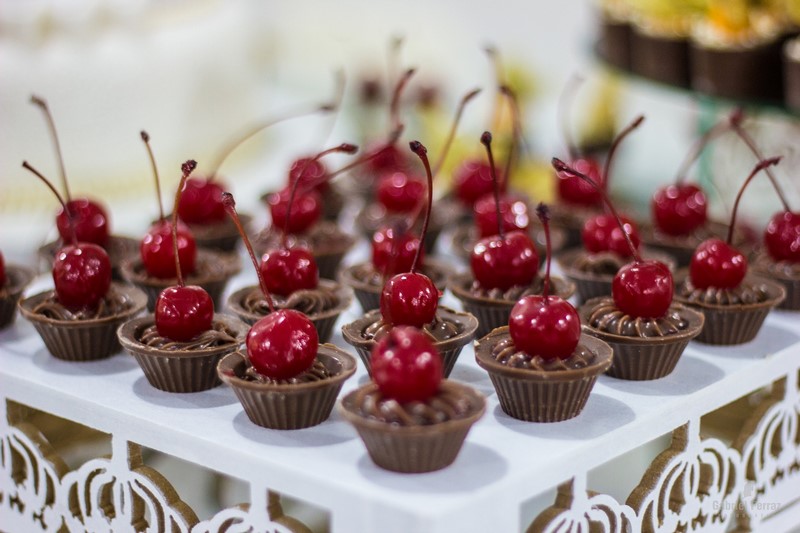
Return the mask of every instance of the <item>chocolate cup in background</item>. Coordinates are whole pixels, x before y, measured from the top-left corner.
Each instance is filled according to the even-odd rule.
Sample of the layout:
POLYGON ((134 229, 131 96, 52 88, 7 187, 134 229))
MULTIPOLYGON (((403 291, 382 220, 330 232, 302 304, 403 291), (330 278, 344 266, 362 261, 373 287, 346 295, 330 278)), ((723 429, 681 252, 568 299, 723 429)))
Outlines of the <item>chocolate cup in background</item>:
POLYGON ((492 350, 497 343, 509 337, 508 325, 497 329, 476 342, 475 355, 478 365, 487 371, 495 389, 502 409, 507 415, 520 420, 532 422, 557 422, 573 418, 583 410, 598 376, 611 367, 613 354, 611 347, 603 341, 583 333, 578 341, 595 355, 595 360, 585 368, 545 371, 511 367, 498 362, 492 355, 492 350))
MULTIPOLYGON (((375 202, 369 202, 355 217, 355 228, 370 242, 373 234, 382 227, 393 226, 395 222, 399 223, 407 220, 410 213, 391 213, 379 204, 375 202)), ((428 230, 423 240, 423 248, 426 254, 433 254, 438 239, 444 229, 452 224, 458 216, 458 212, 453 209, 451 204, 447 203, 439 206, 437 201, 432 209, 428 230)), ((421 229, 421 216, 419 221, 410 231, 416 236, 421 229)))
MULTIPOLYGON (((452 241, 452 247, 454 254, 469 263, 471 256, 474 247, 478 240, 478 233, 473 222, 458 224, 453 232, 452 241)), ((528 233, 535 246, 540 258, 544 258, 546 250, 546 240, 545 233, 542 227, 538 225, 532 225, 529 229, 528 233)), ((551 227, 551 246, 553 253, 563 249, 566 244, 568 239, 566 230, 562 228, 551 227)))
MULTIPOLYGON (((342 191, 340 186, 335 183, 328 182, 329 188, 323 193, 322 212, 322 219, 336 223, 346 203, 345 196, 342 191)), ((279 191, 271 191, 264 194, 259 198, 266 208, 269 209, 269 196, 279 191)))
MULTIPOLYGON (((433 343, 442 357, 443 369, 443 375, 446 379, 450 374, 464 346, 472 340, 478 327, 478 320, 473 314, 458 312, 440 305, 437 310, 437 316, 459 322, 464 326, 464 330, 459 334, 447 340, 433 343)), ((344 340, 355 348, 367 371, 371 376, 371 368, 370 363, 372 350, 376 344, 375 340, 362 338, 362 332, 370 325, 382 319, 380 310, 373 310, 351 323, 345 325, 341 328, 344 340)))
MULTIPOLYGON (((221 221, 208 224, 187 224, 193 235, 196 243, 198 247, 226 252, 231 252, 235 251, 241 237, 236 226, 230 218, 227 216, 221 221)), ((252 217, 247 214, 239 213, 238 215, 243 226, 246 227, 251 223, 252 217)))
MULTIPOLYGON (((221 298, 228 281, 232 277, 241 270, 241 263, 239 257, 234 253, 229 253, 211 250, 198 249, 197 254, 195 272, 185 277, 185 285, 198 285, 207 291, 212 299, 216 308, 221 308, 221 298)), ((178 284, 176 278, 159 279, 148 275, 143 265, 140 255, 138 255, 122 263, 121 270, 124 280, 140 288, 147 294, 148 302, 147 301, 148 311, 153 312, 159 295, 164 289, 178 284)))
MULTIPOLYGON (((685 236, 672 236, 657 230, 652 223, 639 223, 640 235, 642 244, 648 248, 662 251, 670 255, 675 261, 678 267, 687 267, 690 263, 695 250, 699 244, 709 238, 715 237, 726 240, 729 226, 725 223, 709 220, 702 229, 702 233, 685 236)), ((746 233, 736 228, 734 232, 734 244, 738 249, 743 250, 751 246, 748 242, 746 233)))
POLYGON ((683 270, 675 276, 675 285, 676 289, 675 300, 705 315, 705 325, 699 336, 695 340, 702 343, 712 345, 738 345, 753 341, 770 311, 784 300, 786 293, 782 285, 775 281, 751 274, 746 275, 745 282, 765 284, 769 297, 763 302, 740 305, 722 305, 691 302, 679 295, 679 288, 687 275, 687 271, 683 270))
POLYGON ((17 305, 24 290, 28 284, 32 281, 35 276, 34 272, 31 268, 9 264, 5 266, 6 274, 6 284, 0 288, 0 329, 10 326, 13 322, 16 316, 17 305))
MULTIPOLYGON (((335 307, 318 313, 307 315, 317 330, 319 342, 324 343, 329 341, 336 321, 342 312, 348 309, 352 303, 353 295, 350 287, 325 279, 319 279, 319 286, 337 294, 340 303, 335 307)), ((240 289, 231 294, 226 301, 226 309, 248 325, 252 325, 266 315, 250 312, 243 305, 248 296, 255 291, 261 294, 261 286, 249 286, 240 289)))
POLYGON ((631 337, 601 331, 589 325, 589 317, 592 307, 606 298, 601 297, 589 300, 578 309, 585 332, 604 341, 613 348, 613 366, 605 373, 618 379, 638 381, 659 379, 672 373, 689 342, 700 334, 703 329, 704 319, 703 314, 686 306, 673 302, 671 309, 677 309, 688 322, 687 329, 673 335, 658 337, 631 337))
POLYGON ((122 347, 136 359, 150 385, 157 389, 172 393, 188 393, 204 391, 218 386, 220 382, 217 373, 217 364, 224 355, 239 349, 249 330, 249 326, 236 318, 222 314, 215 314, 213 320, 215 324, 221 323, 236 333, 237 342, 221 346, 199 349, 182 349, 170 350, 147 346, 140 341, 143 331, 154 324, 155 320, 153 313, 127 322, 118 327, 117 335, 122 347))
POLYGON ((655 35, 634 25, 630 40, 631 56, 631 71, 636 74, 660 82, 681 87, 689 87, 691 78, 689 43, 687 38, 677 35, 655 35))
POLYGON ((800 311, 800 277, 796 276, 792 276, 785 272, 782 272, 769 267, 774 264, 767 254, 762 252, 757 255, 755 259, 751 264, 752 271, 760 276, 772 279, 777 282, 783 285, 786 295, 784 299, 778 306, 779 309, 791 311, 800 311))
MULTIPOLYGON (((481 338, 496 328, 507 325, 511 311, 517 301, 476 296, 471 290, 474 279, 472 273, 466 272, 452 276, 448 285, 451 293, 462 302, 464 310, 474 315, 478 320, 479 324, 476 334, 476 338, 481 338)), ((576 287, 574 283, 551 275, 552 290, 551 294, 559 296, 565 300, 569 298, 574 294, 576 287)))
MULTIPOLYGON (((580 270, 575 265, 578 260, 588 254, 586 250, 580 248, 568 250, 556 256, 555 258, 566 278, 576 285, 577 299, 579 303, 598 297, 611 295, 614 275, 597 274, 580 270)), ((661 251, 644 248, 640 252, 643 259, 653 259, 662 262, 673 272, 676 267, 676 261, 669 255, 661 251)))
POLYGON ((142 290, 129 285, 113 282, 111 289, 126 296, 130 302, 129 308, 118 314, 101 318, 82 320, 61 320, 49 318, 32 310, 53 294, 52 290, 42 292, 19 301, 19 309, 24 318, 31 322, 41 337, 48 351, 56 358, 67 361, 80 362, 104 359, 120 351, 121 347, 117 337, 117 328, 144 310, 148 298, 142 290))
MULTIPOLYGON (((582 245, 582 238, 581 233, 586 220, 603 213, 602 207, 596 206, 590 207, 565 203, 560 201, 557 201, 547 205, 550 207, 551 219, 550 227, 551 231, 560 230, 564 232, 565 237, 562 249, 567 249, 582 245)), ((556 180, 561 178, 554 177, 556 180)))
MULTIPOLYGON (((365 313, 371 310, 379 308, 381 293, 384 285, 375 285, 364 280, 372 277, 374 271, 370 261, 349 266, 340 271, 339 278, 342 284, 352 287, 356 297, 365 313)), ((443 292, 446 288, 450 267, 438 261, 425 257, 420 271, 431 279, 439 290, 443 292)))
POLYGON ((628 21, 617 19, 607 14, 602 14, 600 18, 599 31, 599 39, 597 45, 597 50, 600 56, 604 61, 613 66, 628 71, 631 67, 631 42, 632 26, 628 21))
POLYGON ((800 111, 800 58, 796 57, 793 52, 800 44, 800 39, 791 39, 786 42, 783 49, 784 84, 785 104, 791 109, 795 111, 800 111))
POLYGON ((344 382, 356 371, 356 359, 333 344, 320 344, 317 357, 333 376, 325 380, 295 384, 277 384, 259 383, 243 379, 249 363, 241 352, 233 352, 220 361, 217 370, 220 379, 232 388, 249 419, 256 425, 270 429, 289 430, 306 428, 320 424, 329 417, 344 382))
MULTIPOLYGON (((424 473, 443 469, 454 462, 472 425, 485 413, 486 399, 473 388, 457 382, 442 380, 440 388, 471 398, 470 404, 476 406, 473 411, 463 418, 428 425, 400 426, 365 417, 359 413, 359 406, 354 404, 359 390, 352 391, 343 398, 339 406, 339 410, 346 420, 353 425, 364 443, 370 457, 377 466, 390 471, 402 473, 424 473)), ((375 383, 369 383, 363 387, 376 387, 375 383)))
MULTIPOLYGON (((112 268, 112 279, 119 281, 125 281, 120 268, 122 263, 139 255, 140 245, 139 241, 130 237, 110 235, 108 243, 105 248, 109 256, 112 268)), ((39 248, 38 253, 41 260, 46 266, 42 269, 50 272, 56 252, 65 245, 61 240, 56 240, 45 244, 39 248)))

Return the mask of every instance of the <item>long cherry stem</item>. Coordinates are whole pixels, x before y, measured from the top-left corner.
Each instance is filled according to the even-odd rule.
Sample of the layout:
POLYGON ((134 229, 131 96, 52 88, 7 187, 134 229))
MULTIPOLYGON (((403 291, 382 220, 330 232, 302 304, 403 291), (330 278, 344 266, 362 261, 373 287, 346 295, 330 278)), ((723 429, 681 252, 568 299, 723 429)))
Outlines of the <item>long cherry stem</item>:
POLYGON ((411 150, 419 157, 423 164, 427 175, 427 205, 419 240, 419 246, 417 247, 411 269, 412 274, 416 272, 418 268, 424 240, 427 233, 431 214, 433 195, 433 176, 427 154, 427 148, 418 141, 411 141, 409 145, 411 150))
POLYGON ((685 157, 678 169, 675 180, 675 184, 680 185, 684 183, 687 177, 689 169, 697 160, 709 142, 731 129, 740 115, 741 111, 737 109, 723 120, 717 123, 709 129, 698 139, 695 142, 685 157))
POLYGON ((73 220, 72 215, 68 209, 65 200, 49 180, 33 167, 26 161, 23 160, 22 167, 31 172, 44 182, 55 195, 60 203, 64 212, 68 219, 70 227, 70 244, 76 246, 78 242, 73 220))
POLYGON ((59 166, 60 175, 64 190, 64 194, 67 202, 71 202, 71 196, 67 178, 66 177, 65 166, 59 140, 53 119, 47 103, 44 99, 35 95, 31 95, 31 102, 39 107, 44 113, 50 134, 56 151, 57 159, 59 166))
POLYGON ((624 138, 638 127, 643 122, 645 117, 643 115, 639 115, 625 128, 620 132, 616 136, 613 140, 606 159, 603 172, 603 188, 606 189, 608 188, 612 161, 619 145, 624 138))
POLYGON ((580 157, 579 153, 574 142, 570 125, 569 114, 571 107, 578 90, 585 80, 582 77, 574 73, 570 78, 560 96, 558 103, 558 121, 562 131, 562 136, 565 143, 569 160, 573 162, 580 157))
POLYGON ((770 167, 779 163, 782 157, 780 156, 759 161, 741 186, 737 194, 732 212, 731 220, 726 240, 727 244, 731 245, 733 240, 734 228, 740 201, 744 191, 755 176, 762 170, 766 170, 770 167))
POLYGON ((508 99, 512 112, 512 137, 510 146, 508 152, 503 177, 502 190, 507 190, 511 174, 511 169, 517 155, 518 144, 523 141, 523 132, 520 107, 516 94, 509 86, 504 85, 500 87, 500 92, 508 99))
MULTIPOLYGON (((734 129, 739 136, 745 143, 756 157, 760 161, 764 160, 764 156, 756 144, 754 140, 743 128, 739 122, 733 125, 734 129)), ((791 210, 785 195, 776 178, 769 168, 765 168, 766 173, 774 188, 782 204, 785 211, 791 212, 791 210)))
POLYGON ((390 107, 390 127, 392 131, 395 131, 402 126, 399 116, 399 105, 401 93, 416 70, 412 68, 405 71, 404 73, 397 83, 393 92, 390 107))
POLYGON ((588 176, 578 171, 561 160, 554 157, 551 162, 554 169, 558 172, 564 172, 577 177, 587 183, 600 193, 605 203, 615 218, 624 236, 634 258, 635 262, 641 262, 641 258, 637 249, 634 245, 628 232, 627 232, 620 216, 613 205, 604 189, 588 176))
MULTIPOLYGON (((493 72, 496 90, 499 91, 499 88, 505 85, 505 77, 498 50, 493 46, 490 45, 483 48, 486 54, 493 72)), ((491 126, 499 124, 502 109, 499 104, 496 91, 495 96, 495 101, 492 112, 491 126)))
POLYGON ((537 207, 536 210, 537 215, 542 224, 545 233, 546 245, 546 263, 545 274, 543 284, 543 294, 545 305, 547 305, 551 281, 550 274, 552 251, 551 237, 549 224, 550 216, 549 209, 546 204, 540 202, 537 207))
POLYGON ((235 201, 231 192, 224 192, 222 195, 222 201, 225 209, 236 226, 241 236, 253 264, 258 278, 260 287, 264 295, 271 313, 275 311, 274 303, 260 269, 259 264, 254 252, 250 241, 245 231, 235 208, 235 201))
POLYGON ((506 239, 501 216, 500 203, 500 189, 498 177, 496 171, 492 150, 491 148, 492 136, 490 132, 486 131, 481 135, 480 142, 485 146, 489 162, 490 169, 492 176, 496 215, 498 227, 498 234, 502 240, 506 239))
POLYGON ((481 92, 481 88, 476 88, 463 96, 459 104, 444 145, 441 154, 433 168, 433 177, 437 176, 445 161, 456 135, 463 112, 467 104, 476 96, 481 92))
POLYGON ((157 194, 157 198, 159 211, 159 220, 163 221, 165 218, 161 194, 160 179, 155 159, 149 141, 150 138, 146 131, 141 130, 140 135, 146 147, 151 164, 152 170, 154 176, 157 194))
POLYGON ((178 286, 182 287, 185 285, 182 272, 178 250, 178 239, 177 235, 178 217, 178 207, 183 189, 186 181, 197 165, 196 161, 192 160, 188 160, 181 165, 182 176, 176 191, 172 213, 171 228, 172 232, 173 246, 178 286))

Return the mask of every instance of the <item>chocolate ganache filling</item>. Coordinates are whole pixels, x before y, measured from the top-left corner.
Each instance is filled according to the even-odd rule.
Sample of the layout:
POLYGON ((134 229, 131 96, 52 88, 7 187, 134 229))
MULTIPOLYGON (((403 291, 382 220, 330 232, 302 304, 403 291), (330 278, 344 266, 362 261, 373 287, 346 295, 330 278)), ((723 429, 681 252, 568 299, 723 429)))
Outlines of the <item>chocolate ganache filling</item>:
MULTIPOLYGON (((298 290, 287 296, 272 295, 274 307, 278 309, 288 309, 295 310, 310 316, 319 313, 335 308, 340 304, 340 300, 336 292, 326 287, 319 286, 315 289, 305 290, 298 290)), ((260 289, 256 287, 246 295, 241 304, 244 309, 251 313, 262 315, 266 315, 270 313, 269 305, 260 289)))
POLYGON ((329 371, 322 361, 315 359, 311 367, 303 373, 288 379, 278 380, 270 378, 260 373, 252 366, 248 366, 243 377, 245 381, 263 384, 278 385, 297 384, 323 381, 335 375, 329 371))
MULTIPOLYGON (((382 288, 387 278, 378 271, 371 262, 354 265, 352 272, 353 278, 361 282, 378 288, 382 288)), ((429 277, 435 284, 439 285, 441 275, 439 271, 435 270, 427 265, 423 264, 419 267, 419 271, 429 277)))
POLYGON ((465 418, 474 412, 478 406, 473 404, 471 395, 460 394, 457 390, 443 387, 433 396, 424 402, 418 401, 403 403, 385 397, 373 382, 357 390, 353 403, 356 407, 358 414, 366 418, 404 427, 417 426, 426 426, 453 420, 465 418))
POLYGON ((687 329, 689 325, 688 320, 680 315, 680 311, 672 305, 663 317, 655 318, 632 317, 617 308, 612 298, 608 297, 600 300, 591 310, 588 321, 589 325, 603 332, 630 337, 662 337, 672 335, 687 329))
POLYGON ((746 279, 738 286, 731 289, 711 287, 705 289, 695 288, 688 277, 681 285, 679 289, 679 295, 690 303, 720 305, 741 305, 761 303, 769 299, 769 293, 766 285, 756 282, 751 282, 746 279))
POLYGON ((111 288, 94 309, 81 309, 72 311, 63 306, 57 299, 55 291, 52 291, 48 296, 32 309, 33 313, 40 314, 48 318, 55 320, 87 320, 100 319, 117 315, 130 309, 133 303, 130 297, 126 293, 118 292, 111 288))
POLYGON ((598 253, 591 253, 583 254, 576 259, 573 265, 579 271, 597 275, 610 276, 614 276, 622 266, 631 261, 627 258, 623 258, 617 254, 612 252, 600 252, 598 253))
POLYGON ((585 368, 593 363, 596 355, 583 345, 579 344, 568 358, 564 359, 559 358, 545 359, 538 355, 530 355, 516 348, 512 339, 509 335, 493 345, 491 354, 497 362, 510 367, 540 371, 547 371, 570 370, 585 368))
POLYGON ((160 335, 157 330, 155 324, 144 329, 139 336, 138 341, 147 346, 161 350, 172 351, 200 350, 219 347, 237 343, 237 336, 235 332, 227 328, 223 322, 215 320, 212 324, 212 328, 202 333, 190 341, 182 342, 174 341, 160 335))
MULTIPOLYGON (((441 318, 437 312, 435 319, 430 323, 423 326, 422 330, 433 343, 446 341, 460 334, 464 331, 464 325, 459 322, 446 318, 441 318)), ((368 325, 361 333, 363 339, 379 341, 392 330, 393 325, 386 322, 382 319, 368 325)))

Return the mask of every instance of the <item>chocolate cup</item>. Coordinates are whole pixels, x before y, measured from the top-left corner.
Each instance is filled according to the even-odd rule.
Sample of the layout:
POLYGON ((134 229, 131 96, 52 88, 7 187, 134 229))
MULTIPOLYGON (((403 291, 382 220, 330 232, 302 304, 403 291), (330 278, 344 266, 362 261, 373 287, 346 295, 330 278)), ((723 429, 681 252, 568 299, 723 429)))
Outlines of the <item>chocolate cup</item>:
POLYGON ((613 364, 606 374, 619 379, 638 381, 659 379, 668 375, 674 370, 681 356, 689 342, 703 331, 704 315, 686 306, 673 302, 670 309, 677 309, 688 322, 687 328, 677 334, 660 337, 631 337, 605 332, 589 325, 589 316, 594 305, 611 297, 602 297, 589 300, 578 309, 585 332, 604 341, 612 347, 614 353, 613 364))
MULTIPOLYGON (((379 204, 372 202, 364 207, 357 215, 355 221, 355 226, 367 240, 371 240, 374 233, 383 226, 391 226, 396 222, 405 221, 410 213, 389 213, 379 204)), ((429 223, 428 230, 423 239, 423 250, 428 254, 433 254, 436 243, 443 230, 454 222, 458 218, 458 213, 452 209, 452 205, 445 203, 444 205, 438 206, 434 204, 429 223)), ((420 227, 415 225, 414 231, 420 227)))
POLYGON ((199 349, 189 349, 167 350, 148 346, 139 341, 143 331, 154 324, 155 320, 153 313, 128 321, 120 326, 117 333, 120 342, 124 349, 133 355, 151 386, 162 391, 173 393, 189 393, 207 390, 218 386, 220 382, 216 371, 219 360, 225 355, 238 349, 249 330, 248 325, 233 317, 222 314, 215 314, 213 319, 216 324, 221 323, 236 333, 237 342, 221 346, 199 349))
MULTIPOLYGON (((333 327, 340 314, 350 307, 353 297, 352 291, 348 287, 327 279, 319 279, 319 286, 335 292, 339 299, 339 303, 336 307, 317 313, 307 315, 316 328, 320 344, 328 342, 332 334, 333 327)), ((254 291, 262 292, 259 286, 249 286, 240 289, 229 296, 226 302, 226 309, 235 315, 248 325, 252 325, 266 315, 251 312, 244 308, 243 303, 250 294, 254 291)))
MULTIPOLYGON (((688 267, 697 246, 708 238, 717 237, 724 240, 727 236, 729 226, 721 222, 708 220, 700 233, 684 236, 671 236, 659 231, 651 224, 640 224, 640 230, 641 242, 648 248, 659 250, 671 256, 675 261, 678 267, 688 267)), ((748 246, 746 234, 739 230, 734 230, 734 244, 741 249, 748 246)))
POLYGON ((788 107, 795 111, 800 111, 800 62, 791 56, 790 49, 796 45, 797 39, 787 41, 784 46, 783 50, 784 86, 785 102, 788 107))
MULTIPOLYGON (((519 299, 509 300, 475 296, 471 289, 475 278, 469 271, 451 277, 448 287, 455 297, 462 302, 464 310, 476 316, 479 323, 475 338, 480 338, 497 328, 507 325, 511 311, 519 299)), ((571 281, 564 280, 558 277, 551 276, 552 293, 566 300, 574 294, 576 287, 571 281)))
MULTIPOLYGON (((231 252, 235 250, 241 237, 236 226, 227 215, 222 221, 206 224, 187 224, 191 231, 198 247, 226 252, 231 252)), ((251 223, 252 219, 250 215, 239 213, 238 215, 243 226, 246 227, 251 223)))
MULTIPOLYGON (((478 240, 478 233, 474 223, 468 222, 459 224, 454 230, 452 238, 452 247, 454 254, 466 261, 470 260, 473 249, 478 240)), ((544 229, 540 226, 530 226, 528 233, 532 240, 540 257, 544 257, 546 250, 546 239, 544 229)), ((554 253, 562 249, 566 244, 568 239, 566 230, 563 228, 557 228, 553 227, 550 232, 551 234, 551 248, 554 253)))
MULTIPOLYGON (((228 280, 241 270, 241 265, 238 255, 212 250, 198 249, 195 272, 185 277, 185 285, 197 285, 206 290, 213 301, 216 309, 221 307, 221 298, 228 280)), ((140 288, 146 293, 148 300, 147 305, 148 311, 153 312, 159 295, 164 289, 177 284, 177 278, 168 278, 162 279, 149 276, 144 268, 141 258, 137 256, 122 262, 121 269, 124 280, 140 288)))
POLYGON ((624 70, 629 70, 631 65, 631 40, 632 28, 629 22, 615 19, 606 15, 600 17, 599 34, 599 40, 597 44, 597 50, 604 61, 611 65, 624 70))
MULTIPOLYGON (((381 468, 395 472, 406 473, 424 473, 443 469, 454 462, 472 425, 484 414, 486 401, 482 395, 471 387, 448 380, 442 380, 440 387, 472 398, 471 404, 477 406, 474 411, 462 418, 429 425, 401 426, 368 418, 361 415, 355 401, 359 390, 352 391, 343 398, 338 409, 345 419, 353 425, 364 443, 368 453, 373 462, 381 468)), ((376 387, 375 383, 369 383, 363 387, 376 387)))
POLYGON ((329 417, 344 382, 356 371, 356 359, 333 344, 320 344, 316 357, 334 374, 331 378, 320 381, 296 384, 270 384, 247 381, 243 377, 248 364, 243 353, 233 352, 220 361, 217 370, 220 379, 231 387, 242 405, 249 419, 256 425, 271 429, 287 430, 307 428, 320 424, 329 417))
MULTIPOLYGON (((478 319, 471 314, 458 312, 440 305, 437 310, 437 316, 461 322, 464 326, 464 331, 455 337, 442 341, 433 343, 441 356, 443 365, 443 375, 446 379, 450 374, 463 347, 473 339, 478 326, 478 319)), ((381 315, 379 310, 373 310, 351 323, 344 325, 342 329, 344 340, 355 348, 367 371, 371 376, 371 368, 370 363, 372 351, 377 341, 364 339, 361 334, 370 325, 380 320, 381 315)))
MULTIPOLYGON (((364 280, 365 277, 372 277, 373 269, 371 262, 355 264, 341 270, 339 274, 340 282, 351 287, 364 312, 379 308, 380 300, 383 285, 374 285, 364 280)), ((444 264, 426 257, 420 271, 431 279, 440 291, 444 291, 446 287, 450 268, 444 264)))
POLYGON ((0 299, 0 329, 10 326, 13 322, 16 316, 17 305, 23 292, 26 287, 33 279, 35 275, 34 271, 26 267, 10 264, 5 266, 6 272, 6 284, 0 288, 0 294, 4 294, 0 299))
MULTIPOLYGON (((580 248, 567 250, 555 257, 566 278, 576 284, 578 302, 584 302, 593 298, 611 295, 614 275, 604 275, 583 271, 575 266, 578 259, 589 253, 585 249, 580 248)), ((672 272, 676 267, 676 261, 669 255, 660 251, 644 248, 640 252, 643 259, 655 259, 665 264, 672 272)))
MULTIPOLYGON (((140 245, 139 241, 130 237, 110 235, 109 240, 105 249, 108 253, 112 268, 112 279, 119 281, 125 281, 120 268, 122 263, 129 259, 136 257, 139 253, 140 245)), ((66 244, 60 240, 56 240, 45 244, 38 249, 39 258, 46 264, 45 270, 50 270, 56 253, 66 244)))
POLYGON ((785 290, 781 284, 772 280, 751 274, 746 275, 745 282, 758 283, 763 284, 767 287, 768 299, 763 302, 741 305, 720 305, 691 302, 680 296, 678 289, 687 275, 685 269, 675 276, 676 294, 674 298, 687 306, 705 314, 705 325, 696 340, 702 343, 712 345, 738 345, 753 341, 770 311, 784 300, 786 294, 785 290))
POLYGON ((671 85, 682 87, 690 87, 690 56, 688 38, 675 35, 666 36, 650 34, 634 26, 630 39, 631 53, 631 71, 646 78, 671 85))
POLYGON ((120 351, 121 347, 117 337, 117 328, 144 310, 147 299, 146 295, 138 288, 112 281, 111 290, 127 295, 131 303, 129 309, 115 315, 101 318, 84 320, 61 320, 49 318, 33 310, 38 304, 52 295, 52 290, 45 291, 19 301, 18 307, 24 318, 31 322, 41 337, 48 350, 54 357, 67 361, 80 362, 104 359, 120 351))
POLYGON ((579 342, 596 355, 595 360, 585 368, 546 371, 511 367, 498 362, 492 355, 492 350, 497 343, 509 337, 508 325, 494 330, 489 334, 476 342, 475 355, 478 365, 487 371, 495 389, 502 409, 507 415, 520 420, 534 422, 557 422, 575 417, 582 411, 598 376, 607 370, 612 364, 612 348, 603 341, 583 333, 579 342))
POLYGON ((796 311, 800 310, 800 277, 794 277, 783 272, 778 271, 768 267, 773 263, 769 256, 761 252, 751 264, 752 271, 763 277, 769 278, 783 285, 786 295, 784 299, 778 306, 779 309, 791 311, 796 311))

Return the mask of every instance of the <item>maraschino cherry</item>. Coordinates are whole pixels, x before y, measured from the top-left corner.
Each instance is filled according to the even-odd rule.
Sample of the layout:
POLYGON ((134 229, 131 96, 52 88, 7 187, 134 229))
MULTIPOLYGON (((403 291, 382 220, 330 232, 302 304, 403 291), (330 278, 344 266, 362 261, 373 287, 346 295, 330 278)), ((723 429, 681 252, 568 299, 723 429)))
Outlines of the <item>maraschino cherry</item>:
POLYGON ((200 334, 211 329, 214 315, 214 304, 208 292, 200 286, 194 285, 185 286, 180 260, 180 255, 178 249, 178 207, 183 189, 188 177, 196 167, 196 161, 188 160, 181 166, 182 176, 175 195, 171 224, 172 232, 173 257, 175 264, 175 271, 177 279, 177 285, 162 290, 157 299, 155 307, 155 324, 159 335, 178 342, 185 342, 191 340, 200 334))
MULTIPOLYGON (((160 279, 177 278, 176 263, 174 255, 173 237, 174 233, 171 222, 165 217, 161 197, 160 180, 154 156, 149 143, 149 135, 143 130, 140 134, 148 153, 155 181, 159 211, 159 218, 150 228, 140 243, 140 254, 143 264, 148 275, 160 279)), ((177 229, 177 246, 182 272, 187 275, 192 274, 195 270, 197 250, 195 240, 191 232, 180 220, 177 229)))
POLYGON ((372 262, 374 269, 385 278, 401 273, 410 271, 418 253, 420 256, 420 263, 424 263, 424 248, 420 250, 420 242, 418 238, 411 234, 406 222, 400 222, 392 226, 386 226, 375 232, 372 237, 372 262))
MULTIPOLYGON (((52 269, 56 298, 62 305, 71 311, 95 309, 108 292, 111 281, 111 264, 107 252, 97 244, 78 241, 75 229, 67 234, 67 244, 57 251, 52 269)), ((64 213, 71 213, 64 200, 49 180, 25 161, 22 166, 34 174, 48 186, 61 204, 64 213)))
POLYGON ((235 209, 235 202, 231 193, 223 193, 223 204, 227 212, 234 222, 244 242, 256 271, 261 289, 271 312, 256 322, 249 331, 246 338, 248 358, 252 366, 261 374, 276 380, 288 379, 301 373, 311 367, 316 356, 319 343, 318 334, 313 324, 307 316, 295 310, 275 309, 267 284, 252 247, 235 209))
POLYGON ((568 359, 577 346, 581 336, 581 327, 579 315, 572 305, 558 296, 549 294, 550 290, 551 241, 549 227, 549 211, 543 203, 537 207, 537 215, 541 222, 545 232, 546 242, 546 263, 542 295, 526 295, 513 306, 509 319, 509 332, 517 348, 531 356, 537 355, 545 359, 568 359))
POLYGON ((74 232, 78 241, 92 243, 105 247, 108 243, 110 231, 109 218, 105 209, 99 204, 87 198, 72 198, 67 180, 63 158, 53 118, 46 101, 42 98, 35 95, 31 97, 31 102, 39 107, 43 112, 54 144, 66 202, 64 208, 57 214, 56 223, 62 242, 70 242, 71 234, 74 232))
MULTIPOLYGON (((538 257, 534 244, 525 232, 517 230, 508 233, 501 222, 499 185, 496 172, 493 172, 496 218, 496 235, 479 240, 472 252, 470 262, 475 279, 483 287, 489 289, 496 288, 504 290, 516 285, 529 285, 536 276, 539 265, 538 257)), ((491 147, 492 137, 488 131, 482 134, 481 142, 486 148, 490 168, 495 168, 491 147)))
POLYGON ((728 234, 726 242, 716 238, 707 239, 698 246, 693 255, 689 268, 689 275, 692 285, 699 289, 706 289, 712 287, 723 289, 731 289, 737 287, 743 280, 747 274, 748 264, 746 257, 738 250, 732 246, 733 233, 739 204, 743 193, 747 186, 758 173, 778 163, 781 158, 777 157, 761 161, 756 165, 739 190, 733 208, 728 234))
POLYGON ((387 335, 377 342, 373 349, 370 361, 372 378, 384 396, 402 403, 427 400, 437 392, 443 377, 443 366, 440 354, 424 333, 414 327, 400 326, 391 329, 387 335))

